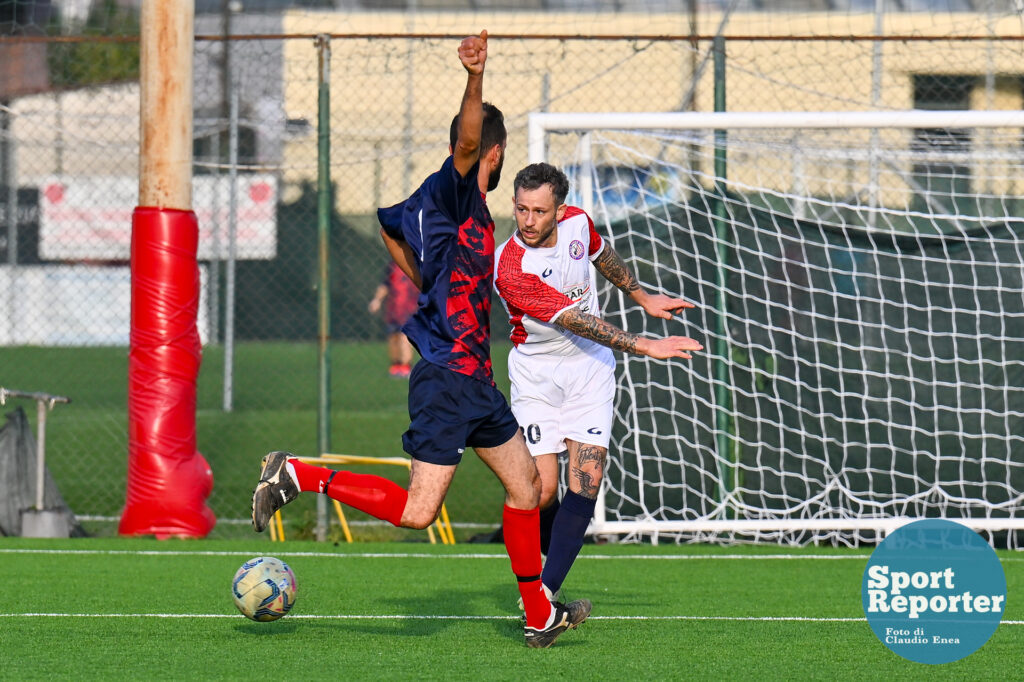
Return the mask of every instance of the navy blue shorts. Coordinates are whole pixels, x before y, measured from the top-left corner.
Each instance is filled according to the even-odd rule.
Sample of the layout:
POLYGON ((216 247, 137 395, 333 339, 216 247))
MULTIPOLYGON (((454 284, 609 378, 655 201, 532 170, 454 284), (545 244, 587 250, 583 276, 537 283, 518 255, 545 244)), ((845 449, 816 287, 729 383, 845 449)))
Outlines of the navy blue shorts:
POLYGON ((466 447, 497 447, 509 441, 520 428, 504 396, 496 387, 451 370, 426 361, 420 361, 414 366, 410 378, 408 403, 411 422, 409 428, 403 435, 403 448, 411 457, 424 462, 443 465, 457 465, 466 447))

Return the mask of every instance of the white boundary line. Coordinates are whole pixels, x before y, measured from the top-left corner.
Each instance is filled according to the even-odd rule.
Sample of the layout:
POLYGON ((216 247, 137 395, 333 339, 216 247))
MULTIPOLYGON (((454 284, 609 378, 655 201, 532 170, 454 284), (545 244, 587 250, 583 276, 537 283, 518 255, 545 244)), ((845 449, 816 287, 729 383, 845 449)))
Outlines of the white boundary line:
MULTIPOLYGON (((369 552, 349 553, 276 551, 276 547, 265 547, 249 551, 175 550, 95 550, 63 549, 0 548, 0 554, 108 555, 165 556, 262 556, 328 558, 464 559, 508 559, 507 554, 473 553, 445 554, 406 552, 369 552)), ((788 554, 754 555, 732 554, 710 555, 623 555, 581 554, 581 559, 612 560, 624 559, 633 560, 715 560, 719 559, 734 560, 764 559, 781 560, 867 560, 870 555, 808 555, 788 554)))
MULTIPOLYGON (((870 555, 810 555, 774 554, 763 555, 583 555, 584 559, 673 560, 866 560, 870 555)), ((749 622, 867 622, 864 618, 777 616, 591 616, 589 620, 628 621, 726 621, 749 622)), ((228 551, 132 550, 73 550, 18 548, 0 548, 0 554, 112 555, 161 556, 259 556, 262 552, 228 551)), ((329 615, 293 614, 288 616, 288 620, 452 620, 461 621, 484 620, 517 620, 521 616, 423 615, 398 614, 386 615, 363 615, 351 614, 329 615)), ((400 558, 461 559, 508 559, 504 554, 352 553, 274 552, 279 556, 293 556, 327 558, 400 558)), ((88 613, 0 613, 0 618, 22 617, 27 618, 69 617, 88 618, 151 618, 164 619, 187 618, 240 618, 236 614, 88 613)), ((1024 625, 1024 620, 1003 620, 1002 625, 1024 625)), ((1008 558, 1001 561, 1020 561, 1024 559, 1008 558)))
MULTIPOLYGON (((765 616, 691 616, 687 615, 661 616, 590 616, 587 620, 626 621, 724 621, 747 622, 867 622, 867 618, 837 617, 765 616)), ((311 614, 292 614, 287 616, 287 620, 385 620, 392 621, 411 620, 490 621, 521 620, 521 616, 502 615, 498 616, 464 615, 425 615, 403 614, 370 615, 356 614, 321 615, 311 614)), ((243 619, 239 614, 178 614, 156 613, 39 613, 30 612, 26 613, 0 613, 0 618, 63 618, 68 617, 87 618, 223 619, 243 619)), ((1024 625, 1024 620, 1002 620, 1001 625, 1024 625)))
MULTIPOLYGON (((243 556, 247 557, 264 556, 350 559, 383 558, 408 559, 508 559, 507 554, 475 553, 448 554, 444 553, 388 552, 368 552, 350 553, 277 551, 277 547, 263 547, 248 551, 178 550, 116 550, 0 548, 0 554, 108 555, 161 556, 243 556)), ((864 560, 870 559, 870 554, 835 555, 765 554, 652 555, 646 554, 628 555, 580 554, 582 560, 644 560, 667 561, 704 560, 864 560)), ((1001 562, 1024 562, 1024 557, 1000 557, 1001 562)))

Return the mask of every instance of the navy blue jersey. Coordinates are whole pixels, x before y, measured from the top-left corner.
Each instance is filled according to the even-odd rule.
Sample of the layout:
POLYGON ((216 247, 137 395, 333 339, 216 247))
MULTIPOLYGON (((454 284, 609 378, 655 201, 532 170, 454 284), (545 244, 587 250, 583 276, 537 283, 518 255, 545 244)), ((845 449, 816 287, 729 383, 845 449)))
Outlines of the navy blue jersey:
POLYGON ((463 178, 454 167, 454 157, 449 156, 439 170, 428 177, 408 199, 391 207, 378 209, 378 219, 386 233, 393 238, 408 243, 415 255, 422 281, 417 311, 402 328, 424 360, 493 385, 490 355, 490 296, 493 279, 494 249, 494 224, 478 185, 478 163, 463 178))

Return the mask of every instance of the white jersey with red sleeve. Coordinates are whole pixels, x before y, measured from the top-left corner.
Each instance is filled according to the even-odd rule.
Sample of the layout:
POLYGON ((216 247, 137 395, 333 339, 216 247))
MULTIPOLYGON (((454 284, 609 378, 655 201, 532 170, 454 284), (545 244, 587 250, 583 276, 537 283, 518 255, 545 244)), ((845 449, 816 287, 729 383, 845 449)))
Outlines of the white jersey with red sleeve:
POLYGON ((525 245, 516 233, 495 251, 495 287, 508 313, 512 330, 511 339, 517 351, 526 355, 544 354, 567 355, 590 352, 600 345, 559 328, 554 323, 565 310, 575 307, 592 315, 601 316, 591 263, 605 248, 604 239, 595 231, 593 222, 584 211, 569 205, 557 227, 557 243, 551 247, 530 247, 525 245))

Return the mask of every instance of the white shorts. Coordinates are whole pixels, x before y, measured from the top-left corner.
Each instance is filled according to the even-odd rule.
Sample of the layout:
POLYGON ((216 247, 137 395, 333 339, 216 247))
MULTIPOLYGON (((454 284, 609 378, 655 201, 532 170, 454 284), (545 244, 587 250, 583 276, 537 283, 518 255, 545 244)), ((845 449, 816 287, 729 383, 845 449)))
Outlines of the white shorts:
POLYGON ((608 448, 613 416, 613 402, 615 391, 615 360, 612 350, 599 346, 596 353, 564 356, 554 355, 525 355, 513 349, 510 353, 508 365, 511 382, 511 408, 523 430, 529 450, 533 456, 567 451, 565 439, 608 448))

